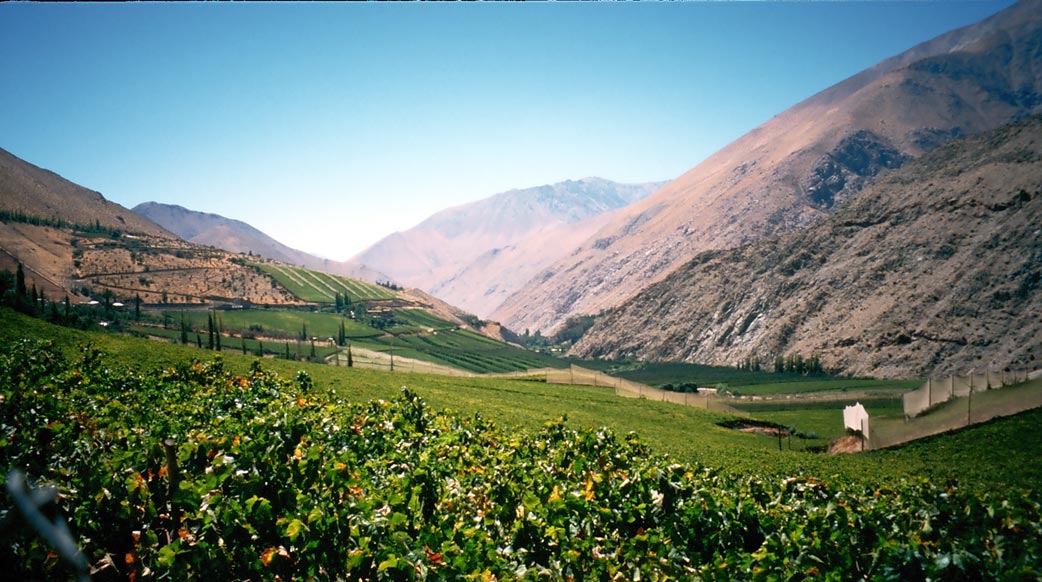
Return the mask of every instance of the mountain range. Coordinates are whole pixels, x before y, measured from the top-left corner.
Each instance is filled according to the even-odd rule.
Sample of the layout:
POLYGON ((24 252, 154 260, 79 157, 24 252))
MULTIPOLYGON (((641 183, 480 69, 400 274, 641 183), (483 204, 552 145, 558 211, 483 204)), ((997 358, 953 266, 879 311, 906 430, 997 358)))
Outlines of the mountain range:
POLYGON ((1037 111, 1042 108, 1042 2, 1034 0, 1019 3, 979 23, 940 36, 881 63, 807 99, 757 127, 644 200, 630 206, 564 258, 541 271, 490 315, 511 329, 553 330, 571 315, 595 313, 620 305, 704 251, 730 248, 805 228, 825 218, 878 174, 885 173, 953 138, 975 134, 1037 111))
POLYGON ((290 249, 242 222, 156 203, 139 206, 140 216, 60 177, 0 150, 0 211, 0 260, 24 262, 36 280, 58 288, 94 278, 113 288, 140 291, 146 302, 165 298, 163 272, 184 275, 177 301, 187 304, 246 296, 254 303, 300 303, 238 256, 217 256, 177 240, 255 254, 334 273, 411 285, 511 329, 552 332, 573 315, 598 315, 595 325, 571 350, 583 357, 623 357, 731 364, 795 355, 816 356, 829 368, 848 373, 911 377, 977 367, 1021 366, 1042 358, 1040 196, 1042 157, 1042 0, 1026 0, 974 25, 947 33, 887 60, 809 98, 762 124, 671 182, 625 185, 593 178, 513 191, 439 213, 412 229, 389 236, 346 263, 329 261, 290 249), (86 250, 77 228, 94 236, 86 250), (113 251, 105 236, 128 246, 113 251), (161 242, 134 244, 137 235, 161 242), (163 263, 152 256, 165 247, 163 263), (63 233, 54 224, 76 225, 63 233))
POLYGON ((622 184, 599 178, 591 177, 530 188, 510 190, 478 201, 441 211, 411 229, 388 236, 350 260, 351 265, 377 267, 398 283, 423 289, 451 303, 483 317, 491 313, 501 302, 542 269, 560 259, 604 224, 612 212, 644 198, 665 183, 622 184))

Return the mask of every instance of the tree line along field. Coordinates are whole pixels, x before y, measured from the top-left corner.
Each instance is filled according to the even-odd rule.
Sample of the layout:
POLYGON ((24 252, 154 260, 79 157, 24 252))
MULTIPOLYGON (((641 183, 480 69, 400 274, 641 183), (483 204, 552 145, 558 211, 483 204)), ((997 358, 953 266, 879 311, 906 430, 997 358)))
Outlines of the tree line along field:
MULTIPOLYGON (((0 309, 0 416, 3 469, 22 467, 36 484, 52 483, 62 491, 59 509, 91 565, 101 567, 109 555, 120 566, 101 569, 98 577, 270 579, 753 579, 1033 579, 1042 574, 1042 514, 1038 490, 1041 414, 1031 413, 892 450, 839 458, 770 449, 753 437, 718 427, 722 415, 660 403, 615 398, 610 389, 551 385, 534 382, 384 373, 225 354, 217 360, 192 361, 203 352, 170 344, 59 328, 0 309), (173 437, 179 481, 171 499, 162 439, 173 437)), ((69 570, 30 529, 20 527, 0 550, 0 565, 33 578, 68 577, 69 570)))

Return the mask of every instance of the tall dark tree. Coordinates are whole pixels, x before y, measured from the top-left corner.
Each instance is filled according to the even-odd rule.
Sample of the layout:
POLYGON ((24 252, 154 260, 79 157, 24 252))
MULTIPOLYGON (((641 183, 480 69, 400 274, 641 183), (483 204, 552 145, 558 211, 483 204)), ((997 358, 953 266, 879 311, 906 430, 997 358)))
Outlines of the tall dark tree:
POLYGON ((26 284, 25 275, 22 263, 18 263, 16 274, 16 293, 21 297, 27 297, 28 291, 26 284))
POLYGON ((180 321, 180 340, 183 345, 187 345, 188 341, 188 325, 185 319, 184 313, 182 311, 180 321))
POLYGON ((214 334, 215 330, 213 317, 212 313, 208 313, 208 349, 213 350, 215 346, 215 339, 214 334))
POLYGON ((347 366, 349 367, 353 367, 353 360, 351 347, 352 346, 348 345, 347 356, 347 366))
POLYGON ((135 321, 140 321, 141 313, 141 298, 139 294, 135 294, 135 321))
POLYGON ((215 347, 216 351, 222 351, 221 341, 223 330, 223 326, 219 318, 215 316, 215 347))

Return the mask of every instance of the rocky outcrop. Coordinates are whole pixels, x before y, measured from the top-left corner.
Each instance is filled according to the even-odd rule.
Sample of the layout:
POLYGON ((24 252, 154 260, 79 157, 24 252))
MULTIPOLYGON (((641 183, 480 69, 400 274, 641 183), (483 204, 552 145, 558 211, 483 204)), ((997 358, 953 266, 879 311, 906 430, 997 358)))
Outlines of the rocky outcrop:
POLYGON ((866 182, 885 170, 898 168, 910 158, 895 147, 890 141, 867 130, 859 130, 840 141, 838 145, 815 164, 806 188, 808 198, 811 204, 823 209, 830 209, 838 202, 860 190, 866 182))

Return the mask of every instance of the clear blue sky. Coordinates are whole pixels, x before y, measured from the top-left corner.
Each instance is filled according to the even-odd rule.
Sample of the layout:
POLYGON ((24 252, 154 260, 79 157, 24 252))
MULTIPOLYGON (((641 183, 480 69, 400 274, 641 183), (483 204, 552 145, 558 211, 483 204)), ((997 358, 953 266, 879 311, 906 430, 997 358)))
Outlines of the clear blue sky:
POLYGON ((980 20, 1011 1, 940 2, 593 4, 173 4, 86 5, 0 4, 0 147, 129 207, 150 199, 245 220, 290 246, 343 260, 394 231, 407 229, 438 210, 508 190, 594 175, 625 182, 671 179, 773 115, 823 89, 937 34, 980 20))

